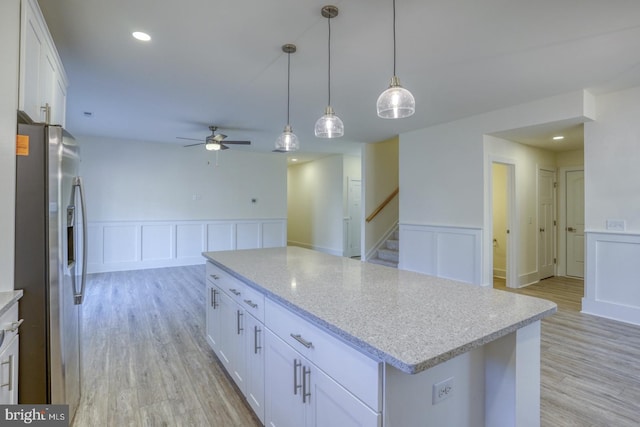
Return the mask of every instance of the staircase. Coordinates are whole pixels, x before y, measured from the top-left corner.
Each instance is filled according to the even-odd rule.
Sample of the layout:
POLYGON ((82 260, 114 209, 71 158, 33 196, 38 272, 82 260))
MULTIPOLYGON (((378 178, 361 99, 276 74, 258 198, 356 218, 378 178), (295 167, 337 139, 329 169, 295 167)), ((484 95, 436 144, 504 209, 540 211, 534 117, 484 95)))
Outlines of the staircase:
POLYGON ((399 231, 395 230, 391 235, 376 251, 376 256, 368 260, 368 262, 387 266, 397 268, 399 260, 399 231))

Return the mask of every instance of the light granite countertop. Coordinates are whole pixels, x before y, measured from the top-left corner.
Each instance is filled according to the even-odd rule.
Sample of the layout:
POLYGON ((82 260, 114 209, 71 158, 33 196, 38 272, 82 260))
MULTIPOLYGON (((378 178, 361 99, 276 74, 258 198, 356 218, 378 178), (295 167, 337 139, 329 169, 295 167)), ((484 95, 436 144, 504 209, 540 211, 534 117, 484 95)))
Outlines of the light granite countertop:
POLYGON ((211 252, 202 253, 206 258, 222 269, 356 348, 409 374, 417 373, 517 330, 556 312, 557 305, 550 301, 487 288, 326 254, 297 247, 211 252))
POLYGON ((11 307, 13 303, 19 300, 23 295, 23 290, 16 290, 10 291, 0 292, 0 317, 11 307))

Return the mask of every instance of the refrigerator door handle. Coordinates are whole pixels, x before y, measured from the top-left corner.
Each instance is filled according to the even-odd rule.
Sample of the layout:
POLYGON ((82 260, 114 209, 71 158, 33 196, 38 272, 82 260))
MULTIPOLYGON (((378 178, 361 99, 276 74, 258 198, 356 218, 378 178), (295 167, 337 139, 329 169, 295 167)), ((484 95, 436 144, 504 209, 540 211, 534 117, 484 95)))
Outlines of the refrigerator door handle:
POLYGON ((81 177, 77 176, 73 180, 74 193, 76 188, 78 189, 80 198, 82 222, 82 271, 80 292, 74 291, 74 303, 78 305, 82 304, 84 298, 87 270, 87 230, 86 207, 83 186, 81 177))

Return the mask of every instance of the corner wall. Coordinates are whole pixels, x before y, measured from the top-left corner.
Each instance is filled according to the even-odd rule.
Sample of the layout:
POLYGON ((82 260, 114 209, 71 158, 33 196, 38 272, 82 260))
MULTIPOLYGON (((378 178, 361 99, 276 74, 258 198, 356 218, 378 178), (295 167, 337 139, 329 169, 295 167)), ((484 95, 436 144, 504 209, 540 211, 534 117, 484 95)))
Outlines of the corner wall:
POLYGON ((640 86, 632 89, 596 97, 597 121, 585 124, 584 166, 585 170, 585 220, 586 250, 585 292, 583 300, 583 312, 636 324, 640 324, 640 231, 640 126, 640 86), (608 227, 608 221, 621 222, 622 227, 608 227))

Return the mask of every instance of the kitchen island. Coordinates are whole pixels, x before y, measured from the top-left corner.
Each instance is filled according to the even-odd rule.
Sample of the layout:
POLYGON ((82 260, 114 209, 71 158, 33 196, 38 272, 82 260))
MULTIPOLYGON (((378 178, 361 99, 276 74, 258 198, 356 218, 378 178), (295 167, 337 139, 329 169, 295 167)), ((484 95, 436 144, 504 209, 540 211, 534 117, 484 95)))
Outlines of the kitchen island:
POLYGON ((540 320, 556 311, 556 305, 552 302, 334 256, 296 247, 203 253, 207 260, 207 339, 262 421, 266 425, 324 425, 399 425, 515 426, 539 426, 540 320))

